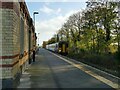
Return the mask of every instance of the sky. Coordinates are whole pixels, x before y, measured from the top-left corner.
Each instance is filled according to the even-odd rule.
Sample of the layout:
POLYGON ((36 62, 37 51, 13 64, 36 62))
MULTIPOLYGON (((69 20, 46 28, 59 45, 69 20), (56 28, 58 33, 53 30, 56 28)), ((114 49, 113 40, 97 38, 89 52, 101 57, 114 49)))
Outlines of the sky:
POLYGON ((67 20, 70 15, 72 15, 72 14, 85 9, 86 5, 86 0, 73 0, 75 1, 71 0, 43 0, 44 1, 40 0, 34 0, 34 3, 33 0, 26 0, 26 3, 31 17, 33 18, 33 12, 39 12, 39 14, 35 14, 35 31, 37 35, 38 39, 37 40, 37 44, 42 45, 43 41, 48 41, 51 37, 52 39, 53 35, 57 33, 57 32, 67 20))

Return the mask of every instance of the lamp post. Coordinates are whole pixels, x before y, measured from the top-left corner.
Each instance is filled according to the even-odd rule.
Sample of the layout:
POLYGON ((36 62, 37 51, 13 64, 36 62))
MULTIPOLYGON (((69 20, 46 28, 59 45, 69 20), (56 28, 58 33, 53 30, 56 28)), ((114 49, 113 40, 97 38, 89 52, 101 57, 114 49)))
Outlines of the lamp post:
POLYGON ((33 14, 34 24, 34 29, 35 27, 35 14, 40 14, 38 12, 34 12, 33 14))
MULTIPOLYGON (((33 14, 34 24, 34 30, 35 28, 35 14, 40 14, 38 12, 34 12, 33 14)), ((33 54, 33 62, 35 62, 35 44, 34 46, 33 49, 34 47, 33 54)), ((35 32, 34 31, 34 33, 35 33, 35 32)))
POLYGON ((39 45, 39 34, 41 33, 38 33, 38 47, 39 45))
POLYGON ((34 22, 34 27, 35 25, 35 14, 40 14, 38 12, 34 12, 33 14, 34 22))

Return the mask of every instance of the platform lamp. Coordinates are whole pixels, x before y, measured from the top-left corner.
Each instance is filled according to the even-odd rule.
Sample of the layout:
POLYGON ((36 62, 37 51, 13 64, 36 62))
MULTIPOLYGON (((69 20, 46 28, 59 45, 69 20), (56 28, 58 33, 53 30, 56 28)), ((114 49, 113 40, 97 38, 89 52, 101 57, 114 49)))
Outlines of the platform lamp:
POLYGON ((34 12, 33 14, 34 22, 34 29, 35 27, 35 14, 40 14, 38 12, 34 12))
MULTIPOLYGON (((33 14, 34 24, 34 30, 35 28, 35 14, 40 14, 38 12, 34 12, 33 14)), ((33 52, 33 62, 35 62, 35 51, 34 49, 33 52)), ((34 44, 34 48, 35 50, 35 45, 34 44)))

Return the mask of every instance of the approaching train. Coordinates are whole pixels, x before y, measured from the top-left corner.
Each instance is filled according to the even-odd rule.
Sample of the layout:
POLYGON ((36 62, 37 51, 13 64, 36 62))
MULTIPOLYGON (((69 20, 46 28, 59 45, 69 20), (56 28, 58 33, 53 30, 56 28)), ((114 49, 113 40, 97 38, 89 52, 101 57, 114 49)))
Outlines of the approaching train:
POLYGON ((63 55, 67 55, 68 53, 68 42, 64 41, 62 41, 55 43, 46 45, 46 49, 50 50, 54 52, 56 52, 63 55))

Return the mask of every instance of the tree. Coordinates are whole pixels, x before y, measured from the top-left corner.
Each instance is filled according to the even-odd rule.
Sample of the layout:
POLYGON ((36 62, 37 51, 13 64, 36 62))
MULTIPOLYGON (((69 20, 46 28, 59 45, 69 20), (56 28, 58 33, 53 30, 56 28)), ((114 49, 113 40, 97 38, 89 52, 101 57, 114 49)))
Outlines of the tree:
POLYGON ((109 44, 110 46, 111 40, 110 42, 111 38, 111 34, 113 23, 113 22, 116 18, 116 13, 114 11, 116 7, 116 3, 112 2, 102 2, 104 1, 98 2, 93 2, 89 0, 90 1, 86 3, 89 3, 87 5, 89 9, 93 11, 93 16, 94 16, 91 21, 93 20, 94 22, 93 23, 96 28, 95 27, 97 34, 97 49, 99 53, 99 47, 101 46, 99 46, 101 42, 99 42, 100 40, 100 34, 98 33, 99 31, 98 26, 105 27, 103 28, 99 28, 105 30, 106 31, 105 34, 106 37, 105 38, 106 43, 105 43, 107 48, 106 49, 107 53, 109 51, 108 48, 109 44))

